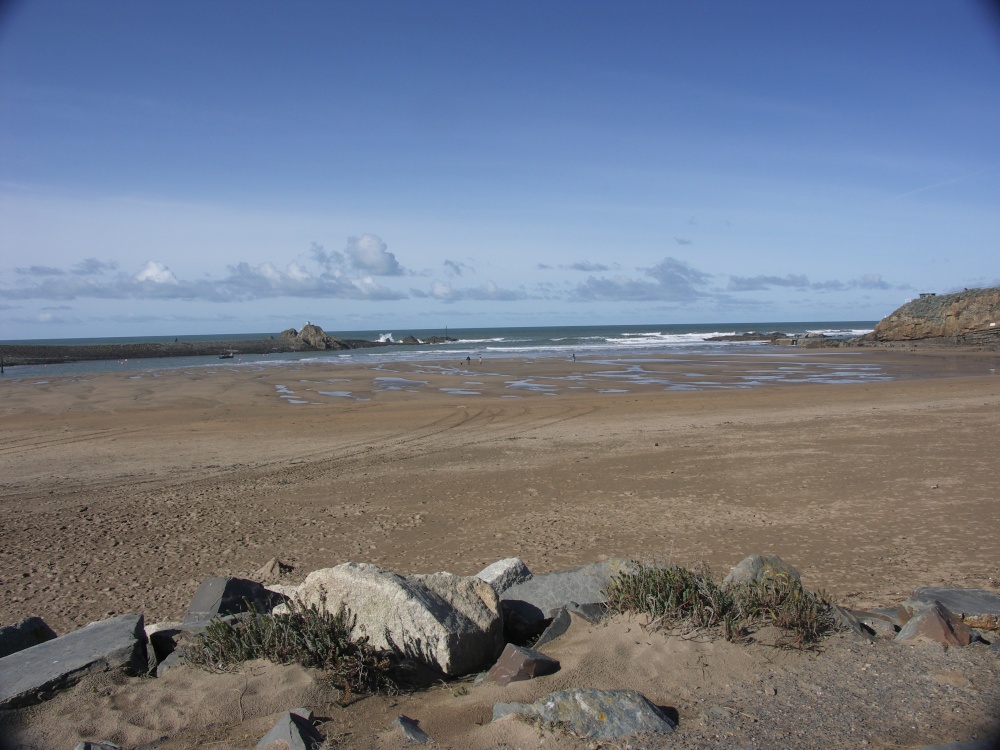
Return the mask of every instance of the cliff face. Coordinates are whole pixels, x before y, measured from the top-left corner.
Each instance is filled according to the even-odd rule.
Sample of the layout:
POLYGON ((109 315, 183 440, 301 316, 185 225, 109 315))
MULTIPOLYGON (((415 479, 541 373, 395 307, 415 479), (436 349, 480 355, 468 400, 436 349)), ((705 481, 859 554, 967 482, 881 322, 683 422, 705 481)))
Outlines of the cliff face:
POLYGON ((878 341, 897 341, 944 337, 1000 333, 1000 287, 973 289, 953 294, 935 295, 926 295, 906 303, 881 321, 868 337, 878 341))

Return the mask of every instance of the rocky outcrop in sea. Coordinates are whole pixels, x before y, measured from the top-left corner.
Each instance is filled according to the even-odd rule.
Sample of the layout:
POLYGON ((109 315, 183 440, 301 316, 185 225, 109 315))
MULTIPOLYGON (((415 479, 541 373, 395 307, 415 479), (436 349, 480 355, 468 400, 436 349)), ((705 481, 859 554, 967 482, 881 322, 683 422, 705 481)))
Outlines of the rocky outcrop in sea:
POLYGON ((83 361, 145 359, 154 358, 208 356, 212 357, 253 354, 257 355, 311 351, 342 350, 403 345, 437 344, 456 340, 446 336, 435 336, 422 340, 408 335, 402 342, 343 339, 328 334, 319 326, 308 323, 300 330, 290 328, 267 339, 207 341, 141 342, 122 344, 57 345, 9 344, 0 347, 0 357, 5 366, 54 364, 83 361))

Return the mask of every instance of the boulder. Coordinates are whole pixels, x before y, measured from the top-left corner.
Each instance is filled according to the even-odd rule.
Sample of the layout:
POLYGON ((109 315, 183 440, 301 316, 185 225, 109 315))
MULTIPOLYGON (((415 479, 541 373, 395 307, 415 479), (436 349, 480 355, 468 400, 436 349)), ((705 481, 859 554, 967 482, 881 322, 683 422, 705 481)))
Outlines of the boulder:
POLYGON ((733 568, 723 581, 723 585, 728 587, 737 584, 755 584, 767 581, 773 581, 783 578, 789 578, 801 583, 800 573, 794 567, 775 555, 762 555, 754 553, 745 558, 733 568))
POLYGON ((313 349, 323 350, 334 349, 345 349, 350 347, 342 340, 328 335, 321 327, 308 323, 298 332, 298 338, 308 346, 313 349))
POLYGON ((593 604, 604 604, 607 600, 604 590, 616 575, 637 568, 635 561, 620 559, 614 559, 585 565, 570 570, 535 576, 506 590, 500 597, 506 624, 517 637, 537 635, 556 614, 560 608, 583 607, 593 604))
POLYGON ((510 557, 493 563, 477 573, 476 577, 489 583, 499 596, 512 586, 530 579, 532 575, 524 562, 520 558, 510 557))
POLYGON ((512 682, 523 681, 550 674, 559 670, 560 665, 558 661, 537 651, 521 647, 508 643, 497 661, 485 676, 485 681, 490 681, 505 686, 512 682))
POLYGON ((351 346, 343 340, 329 335, 321 327, 308 323, 300 330, 290 328, 281 332, 279 338, 284 346, 290 347, 299 350, 314 350, 347 349, 351 346))
POLYGON ((306 605, 314 604, 334 612, 345 606, 357 620, 357 625, 375 648, 392 650, 401 655, 432 666, 449 675, 459 675, 478 670, 492 662, 503 647, 502 623, 496 594, 489 584, 474 577, 462 577, 444 573, 404 577, 371 564, 346 563, 335 567, 312 572, 298 589, 298 598, 306 605))
POLYGON ((531 703, 498 703, 494 705, 492 720, 496 721, 508 715, 515 714, 552 723, 558 723, 571 732, 597 739, 614 739, 642 732, 671 733, 677 725, 662 710, 653 704, 640 692, 628 690, 573 689, 553 692, 531 703))
POLYGON ((316 750, 323 744, 324 739, 312 725, 312 712, 304 708, 297 708, 287 712, 283 713, 272 729, 255 745, 255 750, 260 750, 274 746, 273 750, 288 748, 288 750, 316 750))
POLYGON ((12 708, 37 701, 39 695, 54 689, 72 685, 88 673, 124 668, 135 674, 144 673, 147 667, 146 641, 142 615, 123 615, 90 624, 83 628, 7 656, 0 659, 0 709, 12 708))
POLYGON ((23 619, 11 625, 0 627, 0 658, 53 639, 57 637, 55 632, 39 617, 34 616, 23 619))
POLYGON ((404 715, 400 715, 392 722, 391 727, 399 729, 403 737, 407 743, 422 744, 430 743, 434 742, 433 738, 420 728, 418 721, 404 715))
POLYGON ((953 613, 962 615, 962 619, 971 627, 977 627, 994 630, 1000 628, 1000 596, 997 592, 984 589, 939 587, 922 587, 916 589, 908 600, 903 603, 903 607, 909 607, 915 610, 927 607, 936 601, 953 613))
POLYGON ((214 617, 239 613, 252 609, 262 612, 268 612, 284 600, 282 596, 265 588, 258 582, 245 579, 226 577, 209 577, 203 581, 192 600, 183 622, 184 626, 209 622, 214 617))
POLYGON ((948 646, 965 647, 972 642, 972 631, 962 620, 939 603, 934 604, 914 613, 895 637, 896 642, 930 641, 948 646))

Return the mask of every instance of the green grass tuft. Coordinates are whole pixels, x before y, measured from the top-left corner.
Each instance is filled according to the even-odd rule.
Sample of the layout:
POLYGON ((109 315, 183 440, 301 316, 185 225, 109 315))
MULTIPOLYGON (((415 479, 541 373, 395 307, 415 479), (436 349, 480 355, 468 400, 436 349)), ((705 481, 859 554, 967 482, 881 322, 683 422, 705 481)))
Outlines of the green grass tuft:
POLYGON ((357 618, 344 608, 335 613, 290 599, 287 614, 274 614, 252 611, 245 618, 229 622, 218 619, 212 621, 186 656, 188 662, 210 669, 229 669, 247 660, 264 659, 281 664, 296 664, 324 671, 333 686, 343 691, 346 700, 351 693, 391 692, 396 688, 390 676, 392 663, 389 655, 370 646, 368 636, 354 636, 357 618))
POLYGON ((743 641, 754 628, 772 625, 784 630, 788 637, 781 645, 803 648, 810 647, 835 628, 830 605, 822 595, 805 591, 797 579, 781 576, 757 583, 744 583, 724 588, 715 583, 708 575, 673 566, 640 565, 635 570, 618 574, 605 590, 612 611, 647 614, 653 627, 677 630, 684 634, 700 630, 717 630, 729 641, 743 641))

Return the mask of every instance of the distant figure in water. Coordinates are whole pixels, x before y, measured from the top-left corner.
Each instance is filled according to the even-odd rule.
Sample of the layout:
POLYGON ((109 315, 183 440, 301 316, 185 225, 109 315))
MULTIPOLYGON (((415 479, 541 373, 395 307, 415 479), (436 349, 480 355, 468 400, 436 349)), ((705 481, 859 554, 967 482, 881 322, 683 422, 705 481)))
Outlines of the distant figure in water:
POLYGON ((466 359, 466 361, 467 365, 471 364, 471 356, 467 356, 466 359))
POLYGON ((576 352, 572 353, 572 361, 574 361, 575 363, 576 359, 575 353, 576 352))
POLYGON ((482 363, 482 358, 483 357, 479 356, 479 365, 483 364, 482 363))

